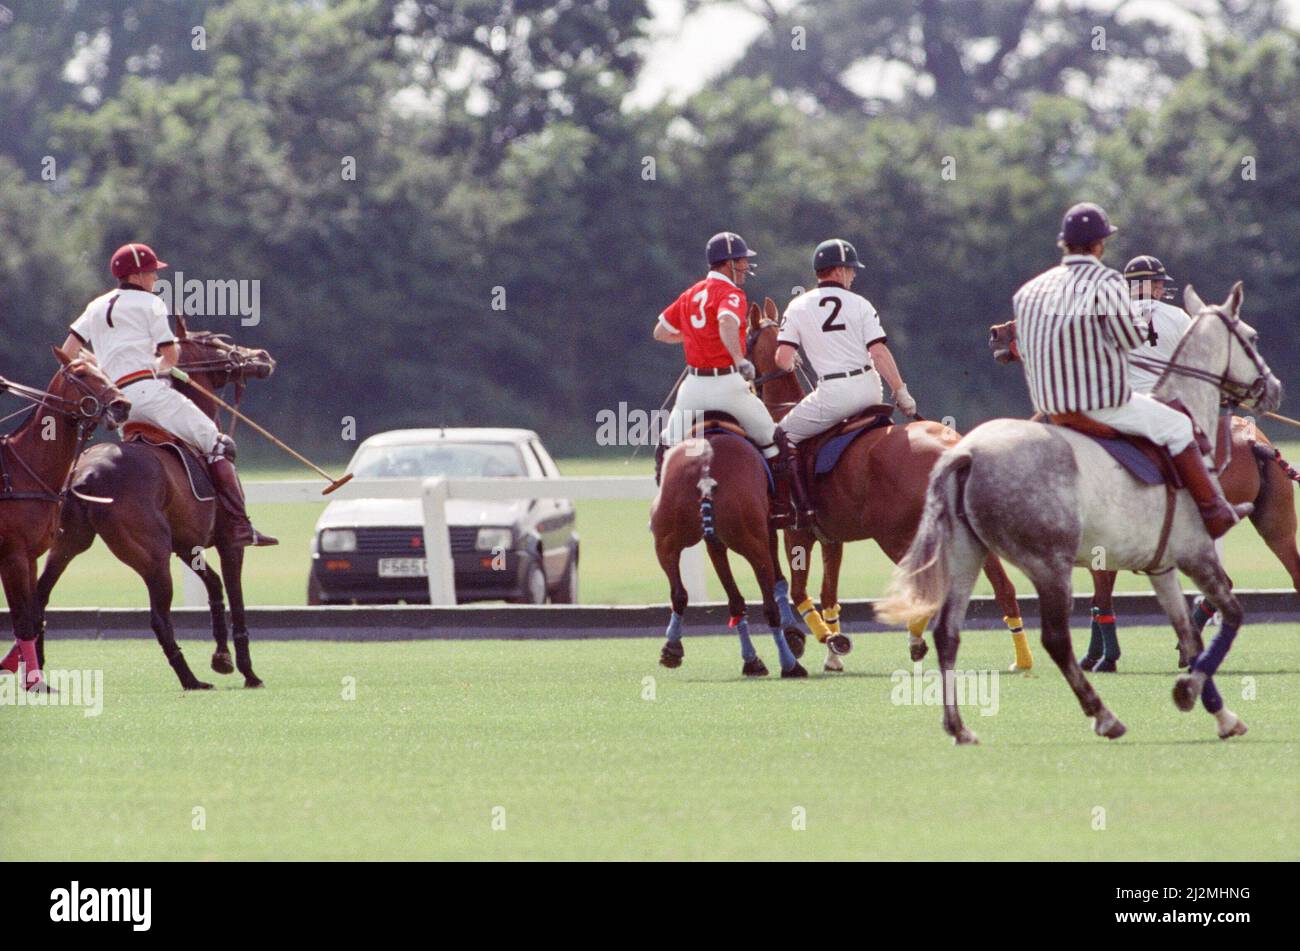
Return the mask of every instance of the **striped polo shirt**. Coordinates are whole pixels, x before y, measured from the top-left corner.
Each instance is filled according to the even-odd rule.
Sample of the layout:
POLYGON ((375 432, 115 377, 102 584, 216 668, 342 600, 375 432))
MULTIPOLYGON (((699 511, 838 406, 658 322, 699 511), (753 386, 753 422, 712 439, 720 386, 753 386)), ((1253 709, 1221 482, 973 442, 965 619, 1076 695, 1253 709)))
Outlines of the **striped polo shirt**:
POLYGON ((1127 403, 1131 397, 1126 353, 1144 341, 1144 331, 1122 275, 1090 255, 1066 255, 1060 264, 1024 284, 1013 297, 1019 349, 1035 411, 1051 414, 1115 407, 1127 403))

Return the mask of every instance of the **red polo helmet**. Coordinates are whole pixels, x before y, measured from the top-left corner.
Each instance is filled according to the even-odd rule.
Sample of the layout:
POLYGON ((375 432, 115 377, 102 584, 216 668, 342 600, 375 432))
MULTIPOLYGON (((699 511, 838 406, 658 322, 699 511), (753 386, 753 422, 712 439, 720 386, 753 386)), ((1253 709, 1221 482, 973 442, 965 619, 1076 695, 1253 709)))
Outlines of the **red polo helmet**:
POLYGON ((168 267, 167 263, 159 260, 155 252, 147 245, 140 243, 132 243, 121 246, 112 256, 110 266, 112 275, 118 280, 122 280, 134 274, 155 271, 168 267))

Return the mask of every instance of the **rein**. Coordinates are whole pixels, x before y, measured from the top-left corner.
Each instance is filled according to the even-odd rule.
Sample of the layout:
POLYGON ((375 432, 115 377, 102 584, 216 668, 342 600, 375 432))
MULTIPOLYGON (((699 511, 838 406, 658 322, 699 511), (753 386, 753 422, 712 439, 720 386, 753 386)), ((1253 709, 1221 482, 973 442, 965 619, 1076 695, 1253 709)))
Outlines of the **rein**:
MULTIPOLYGON (((237 411, 241 405, 246 385, 245 375, 251 362, 239 348, 228 342, 226 335, 209 332, 188 333, 185 339, 198 346, 216 350, 222 354, 222 357, 176 363, 177 368, 191 373, 226 373, 229 378, 219 387, 213 387, 218 393, 233 384, 235 388, 233 405, 237 411)), ((225 431, 227 435, 232 434, 239 418, 232 412, 229 427, 225 431)))
MULTIPOLYGON (((756 327, 752 327, 746 337, 746 353, 751 355, 763 330, 773 328, 779 328, 779 323, 764 317, 756 327)), ((761 387, 766 383, 791 374, 794 370, 782 370, 778 368, 758 376, 751 383, 761 398, 761 387)))
MULTIPOLYGON (((1232 351, 1229 347, 1223 371, 1216 376, 1213 372, 1177 362, 1178 355, 1191 334, 1184 335, 1169 360, 1130 354, 1129 360, 1132 365, 1161 374, 1161 378, 1170 373, 1214 384, 1223 396, 1222 404, 1235 408, 1245 403, 1259 401, 1265 394, 1271 372, 1256 349, 1240 334, 1240 317, 1230 317, 1217 308, 1207 309, 1223 321, 1246 354, 1250 356, 1259 374, 1253 383, 1247 385, 1228 379, 1228 372, 1232 358, 1232 351)), ((1200 320, 1203 314, 1195 319, 1200 320)))
POLYGON ((97 427, 108 407, 99 397, 90 391, 88 385, 64 366, 59 373, 83 391, 82 398, 74 400, 32 387, 7 381, 0 382, 0 388, 31 402, 34 409, 47 408, 68 419, 77 421, 77 440, 72 461, 59 491, 55 492, 33 468, 13 447, 14 433, 0 435, 0 501, 40 501, 60 503, 66 498, 77 463, 93 430, 97 427), (14 491, 9 467, 5 463, 6 455, 10 456, 39 487, 40 491, 14 491))

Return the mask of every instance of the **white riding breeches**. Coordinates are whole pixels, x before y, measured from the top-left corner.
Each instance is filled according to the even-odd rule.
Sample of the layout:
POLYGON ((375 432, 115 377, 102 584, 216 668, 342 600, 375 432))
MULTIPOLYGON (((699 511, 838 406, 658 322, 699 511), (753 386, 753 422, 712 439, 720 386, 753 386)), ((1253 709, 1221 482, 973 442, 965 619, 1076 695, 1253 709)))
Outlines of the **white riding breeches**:
POLYGON ((854 415, 869 406, 881 403, 883 396, 882 383, 879 374, 873 369, 857 376, 821 381, 813 392, 804 397, 780 422, 781 429, 788 435, 790 443, 794 444, 823 432, 843 419, 854 415))
POLYGON ((767 408, 738 372, 719 377, 687 375, 680 386, 673 409, 669 417, 665 435, 665 442, 670 446, 683 442, 686 431, 708 411, 724 412, 735 418, 749 436, 760 448, 766 457, 778 454, 774 442, 775 424, 767 408))
POLYGON ((220 434, 216 424, 191 401, 162 380, 146 379, 128 386, 123 394, 132 402, 128 421, 151 423, 175 435, 206 456, 214 452, 220 434))
POLYGON ((1192 444, 1194 436, 1190 417, 1144 393, 1134 392, 1129 402, 1121 406, 1084 411, 1083 415, 1127 434, 1144 437, 1168 449, 1175 456, 1192 444))

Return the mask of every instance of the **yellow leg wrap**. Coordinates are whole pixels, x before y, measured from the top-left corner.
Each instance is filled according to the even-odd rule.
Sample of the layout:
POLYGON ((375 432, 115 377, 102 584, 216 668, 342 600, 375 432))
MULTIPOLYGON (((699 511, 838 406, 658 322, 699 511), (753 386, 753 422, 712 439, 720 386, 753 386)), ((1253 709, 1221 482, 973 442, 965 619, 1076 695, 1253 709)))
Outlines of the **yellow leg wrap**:
POLYGON ((929 616, 909 623, 908 628, 909 634, 914 638, 920 638, 922 635, 929 621, 929 616))
POLYGON ((817 610, 811 598, 809 596, 797 606, 797 610, 809 629, 820 643, 825 643, 832 633, 821 615, 817 610))
POLYGON ((831 634, 841 634, 840 621, 840 605, 834 604, 823 608, 822 615, 831 634))
POLYGON ((1026 671, 1033 668, 1033 659, 1021 618, 1017 617, 1004 616, 1004 620, 1012 636, 1015 653, 1015 660, 1012 671, 1026 671))

